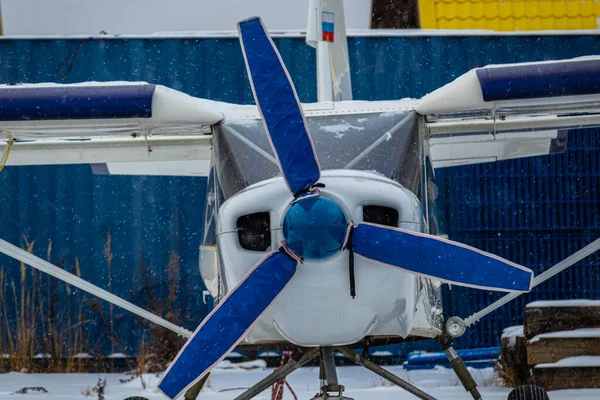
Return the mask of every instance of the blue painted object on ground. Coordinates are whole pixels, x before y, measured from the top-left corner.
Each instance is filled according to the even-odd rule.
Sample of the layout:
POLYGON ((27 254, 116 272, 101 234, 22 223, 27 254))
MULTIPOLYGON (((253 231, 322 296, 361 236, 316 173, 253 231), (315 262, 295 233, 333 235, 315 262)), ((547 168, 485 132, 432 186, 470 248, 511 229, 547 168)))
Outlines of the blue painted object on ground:
MULTIPOLYGON (((458 350, 457 353, 462 359, 468 367, 481 368, 486 368, 496 364, 500 355, 500 347, 492 347, 490 348, 481 348, 465 350, 458 350)), ((403 367, 408 370, 423 369, 431 369, 437 366, 442 366, 450 368, 450 364, 446 355, 444 352, 436 352, 432 353, 423 353, 411 354, 407 357, 407 361, 403 367)))

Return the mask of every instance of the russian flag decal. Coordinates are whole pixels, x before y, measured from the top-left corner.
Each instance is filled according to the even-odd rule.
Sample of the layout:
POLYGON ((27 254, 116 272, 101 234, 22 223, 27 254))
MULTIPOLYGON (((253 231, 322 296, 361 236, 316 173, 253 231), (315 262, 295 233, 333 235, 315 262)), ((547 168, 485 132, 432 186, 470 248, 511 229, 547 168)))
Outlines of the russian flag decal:
POLYGON ((334 32, 335 14, 330 12, 322 12, 322 40, 328 42, 334 42, 334 32))

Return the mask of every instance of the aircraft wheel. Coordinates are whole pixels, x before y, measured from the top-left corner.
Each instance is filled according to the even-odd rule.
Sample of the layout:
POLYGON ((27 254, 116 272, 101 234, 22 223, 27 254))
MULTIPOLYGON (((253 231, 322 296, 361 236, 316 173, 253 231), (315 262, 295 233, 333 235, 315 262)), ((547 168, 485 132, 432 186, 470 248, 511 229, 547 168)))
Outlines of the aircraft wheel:
POLYGON ((534 385, 522 385, 517 387, 510 392, 507 400, 549 400, 549 397, 546 391, 542 388, 538 386, 534 385))

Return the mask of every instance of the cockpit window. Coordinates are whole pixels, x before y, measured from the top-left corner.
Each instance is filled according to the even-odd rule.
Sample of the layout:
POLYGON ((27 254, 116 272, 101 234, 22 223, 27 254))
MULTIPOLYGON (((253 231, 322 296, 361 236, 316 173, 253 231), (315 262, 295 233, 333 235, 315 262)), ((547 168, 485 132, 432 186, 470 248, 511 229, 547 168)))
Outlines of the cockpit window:
POLYGON ((445 217, 443 207, 439 207, 439 205, 443 200, 439 198, 440 194, 440 191, 436 183, 435 176, 430 157, 428 156, 424 159, 425 165, 426 190, 423 190, 427 197, 427 201, 422 203, 427 205, 426 213, 428 220, 428 226, 429 230, 428 233, 435 235, 442 236, 446 234, 445 221, 445 217))
MULTIPOLYGON (((395 180, 412 191, 418 196, 421 182, 421 166, 417 121, 415 112, 399 112, 309 117, 307 121, 322 170, 333 169, 352 169, 374 172, 395 180)), ((242 120, 240 121, 229 121, 215 128, 215 142, 217 149, 219 182, 223 194, 226 199, 249 185, 280 175, 279 167, 275 158, 261 120, 242 120)))

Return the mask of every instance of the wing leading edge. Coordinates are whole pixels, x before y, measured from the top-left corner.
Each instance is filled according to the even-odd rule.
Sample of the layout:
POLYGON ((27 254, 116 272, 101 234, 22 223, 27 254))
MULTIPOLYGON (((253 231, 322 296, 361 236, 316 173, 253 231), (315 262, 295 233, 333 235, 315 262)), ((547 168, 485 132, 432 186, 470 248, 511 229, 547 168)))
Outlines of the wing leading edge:
MULTIPOLYGON (((0 160, 8 165, 81 164, 108 164, 97 169, 105 173, 131 174, 206 175, 211 154, 210 126, 218 123, 237 106, 195 98, 163 86, 140 83, 117 82, 101 83, 90 82, 79 84, 44 84, 0 86, 0 160)), ((435 168, 557 153, 566 150, 566 134, 569 129, 600 126, 600 57, 595 56, 566 60, 489 66, 471 70, 454 81, 422 98, 414 110, 425 117, 425 127, 430 138, 431 157, 435 168)))
POLYGON ((430 136, 431 158, 436 168, 558 153, 566 151, 567 132, 571 129, 600 126, 600 57, 593 56, 566 60, 488 66, 471 70, 454 81, 422 98, 414 110, 425 116, 427 130, 430 136))
POLYGON ((113 170, 131 174, 146 174, 145 169, 157 175, 163 170, 173 171, 173 163, 185 163, 176 169, 176 175, 204 175, 211 156, 210 126, 222 121, 227 104, 196 98, 163 86, 144 83, 114 82, 101 83, 89 82, 78 84, 33 84, 0 86, 0 157, 9 165, 89 164, 107 164, 106 172, 113 170), (158 162, 170 162, 158 168, 158 162), (194 167, 193 161, 201 161, 194 167))

